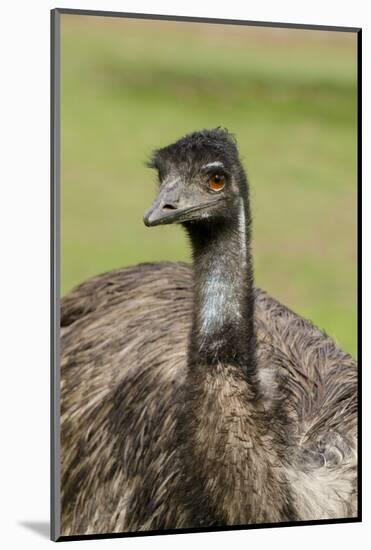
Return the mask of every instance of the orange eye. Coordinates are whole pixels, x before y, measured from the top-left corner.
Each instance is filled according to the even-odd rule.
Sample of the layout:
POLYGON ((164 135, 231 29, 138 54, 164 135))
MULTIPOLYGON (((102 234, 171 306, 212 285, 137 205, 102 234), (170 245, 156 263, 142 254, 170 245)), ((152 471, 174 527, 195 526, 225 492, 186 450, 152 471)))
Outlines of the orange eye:
POLYGON ((215 174, 209 178, 208 183, 209 187, 213 190, 215 191, 219 191, 223 189, 225 185, 225 179, 224 175, 219 174, 215 174))

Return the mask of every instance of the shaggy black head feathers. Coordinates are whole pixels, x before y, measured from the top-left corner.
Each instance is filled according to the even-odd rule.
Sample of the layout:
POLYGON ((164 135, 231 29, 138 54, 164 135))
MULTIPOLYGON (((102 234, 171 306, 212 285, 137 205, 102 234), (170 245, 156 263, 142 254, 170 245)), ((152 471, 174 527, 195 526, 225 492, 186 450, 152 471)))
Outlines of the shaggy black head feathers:
POLYGON ((148 167, 156 169, 162 172, 172 164, 185 165, 190 168, 200 163, 211 162, 214 160, 221 160, 226 167, 231 169, 234 164, 239 163, 238 152, 234 136, 226 129, 219 127, 217 128, 208 130, 206 129, 185 135, 174 143, 154 151, 151 158, 147 164, 148 167))

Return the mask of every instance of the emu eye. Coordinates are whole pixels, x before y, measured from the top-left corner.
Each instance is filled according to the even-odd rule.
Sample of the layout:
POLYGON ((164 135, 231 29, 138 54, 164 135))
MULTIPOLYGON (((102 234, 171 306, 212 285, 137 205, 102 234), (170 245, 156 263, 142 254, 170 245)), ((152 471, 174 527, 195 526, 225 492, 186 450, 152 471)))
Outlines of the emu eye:
POLYGON ((211 189, 215 191, 219 191, 223 189, 225 185, 225 176, 221 174, 214 174, 214 175, 210 177, 208 181, 208 185, 211 189))

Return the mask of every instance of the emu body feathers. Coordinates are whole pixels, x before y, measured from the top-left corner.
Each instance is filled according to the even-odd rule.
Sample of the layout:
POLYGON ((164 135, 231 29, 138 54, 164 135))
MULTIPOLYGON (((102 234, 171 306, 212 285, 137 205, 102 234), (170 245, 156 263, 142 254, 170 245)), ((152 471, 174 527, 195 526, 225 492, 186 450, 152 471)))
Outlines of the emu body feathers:
MULTIPOLYGON (((197 477, 201 462, 191 464, 193 481, 185 479, 184 464, 187 460, 187 448, 176 420, 184 411, 186 394, 188 337, 191 329, 193 286, 192 269, 185 264, 158 263, 117 270, 94 278, 84 283, 61 301, 61 407, 62 509, 61 531, 63 535, 168 529, 233 524, 351 517, 356 515, 356 475, 357 369, 352 357, 340 350, 328 336, 259 289, 254 289, 254 324, 256 336, 257 373, 261 396, 258 405, 261 415, 271 418, 269 427, 280 440, 279 447, 285 450, 284 456, 275 453, 276 444, 269 433, 263 435, 265 447, 271 446, 275 481, 266 478, 257 442, 245 443, 253 478, 259 482, 247 502, 234 493, 226 496, 218 511, 215 507, 226 488, 213 485, 213 471, 208 471, 208 497, 197 489, 197 477), (282 501, 282 515, 277 513, 277 501, 282 501)), ((230 408, 230 445, 224 454, 225 464, 239 458, 233 453, 239 433, 240 411, 230 408)), ((206 447, 213 433, 202 432, 206 447)))

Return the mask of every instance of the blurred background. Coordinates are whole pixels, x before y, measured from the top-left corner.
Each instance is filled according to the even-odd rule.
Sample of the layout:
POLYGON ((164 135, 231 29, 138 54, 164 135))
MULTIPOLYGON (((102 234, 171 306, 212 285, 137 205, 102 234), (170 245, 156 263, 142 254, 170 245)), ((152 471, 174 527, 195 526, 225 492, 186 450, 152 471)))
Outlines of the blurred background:
POLYGON ((154 174, 143 165, 152 149, 166 145, 188 132, 222 125, 235 134, 250 183, 253 218, 253 251, 256 286, 262 287, 286 305, 324 329, 347 351, 356 357, 356 155, 357 139, 356 116, 356 34, 348 33, 177 22, 136 20, 63 14, 61 20, 61 285, 62 295, 90 276, 119 267, 147 261, 172 260, 190 260, 190 248, 180 227, 145 228, 141 218, 155 196, 154 174))

